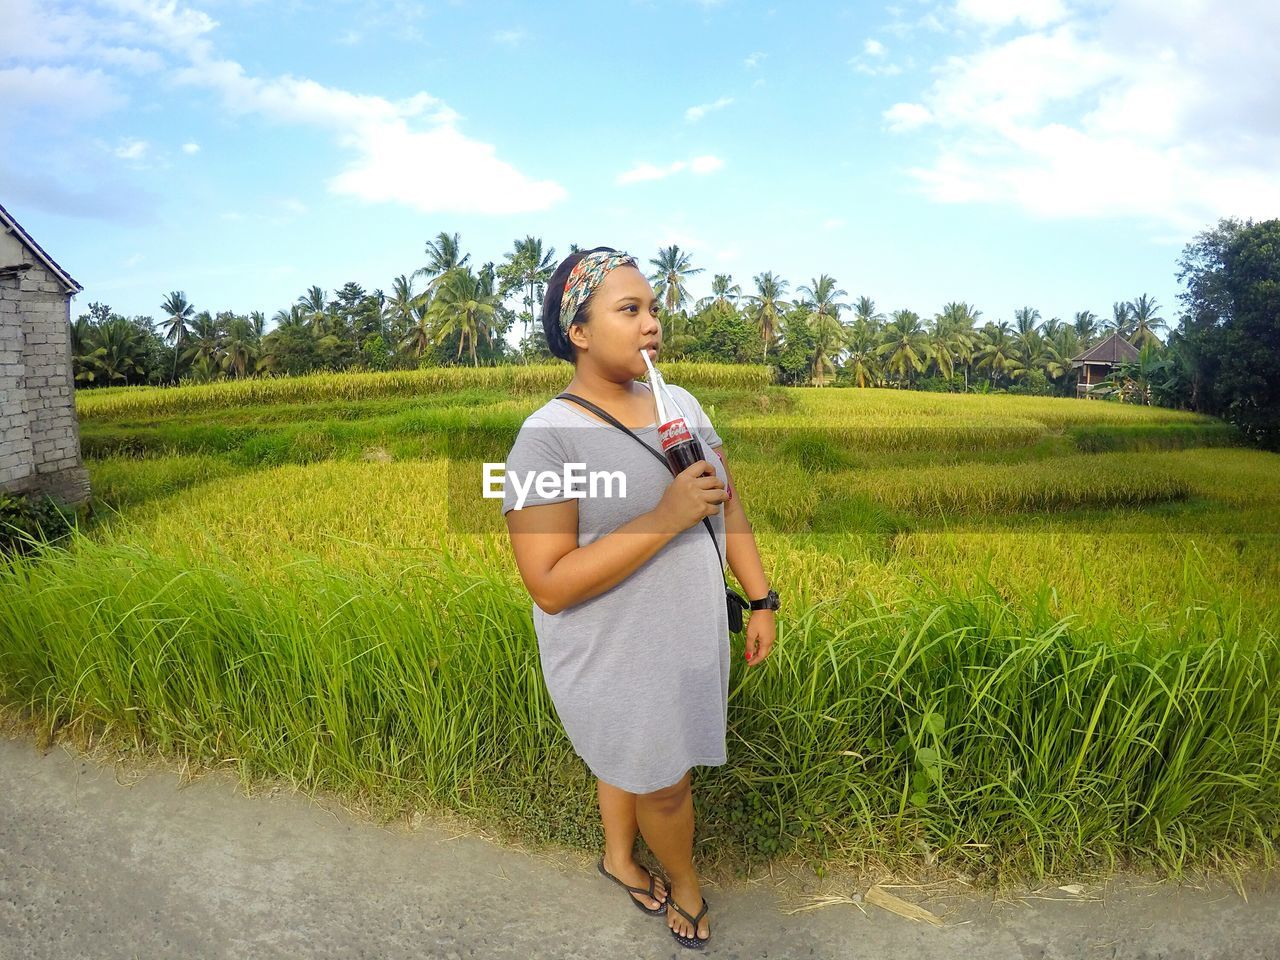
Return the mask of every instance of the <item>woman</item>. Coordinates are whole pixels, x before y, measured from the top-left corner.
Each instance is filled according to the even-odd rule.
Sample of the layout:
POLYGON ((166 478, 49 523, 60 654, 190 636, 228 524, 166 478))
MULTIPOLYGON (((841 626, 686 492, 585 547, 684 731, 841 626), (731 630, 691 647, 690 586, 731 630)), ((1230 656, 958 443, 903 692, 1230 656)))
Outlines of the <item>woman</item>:
MULTIPOLYGON (((765 606, 751 615, 745 645, 749 665, 765 661, 775 640, 776 595, 770 590, 750 526, 725 464, 720 439, 696 399, 680 386, 669 386, 707 456, 675 477, 634 439, 574 401, 551 399, 526 419, 507 457, 503 507, 517 565, 533 601, 533 619, 546 685, 574 749, 595 776, 606 843, 597 871, 622 885, 646 914, 665 915, 672 934, 682 946, 700 947, 711 934, 706 905, 692 863, 693 815, 690 766, 724 764, 730 646, 723 575, 726 560, 749 597, 765 606), (584 464, 583 478, 597 471, 618 471, 626 482, 584 497, 530 480, 537 473, 565 474, 565 464, 584 464), (637 828, 671 879, 656 878, 632 857, 637 828), (707 534, 702 518, 710 518, 715 543, 707 534)), ((642 347, 656 357, 662 343, 657 300, 635 260, 606 246, 568 256, 550 278, 541 318, 551 352, 576 367, 567 391, 599 406, 659 451, 653 396, 636 378, 646 373, 642 347)))

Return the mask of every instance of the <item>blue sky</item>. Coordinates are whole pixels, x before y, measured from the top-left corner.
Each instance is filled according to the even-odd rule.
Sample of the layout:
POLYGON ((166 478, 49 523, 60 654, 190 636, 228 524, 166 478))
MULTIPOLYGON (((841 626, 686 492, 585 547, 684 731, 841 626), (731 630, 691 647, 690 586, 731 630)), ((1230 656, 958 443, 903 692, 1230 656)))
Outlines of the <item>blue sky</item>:
POLYGON ((393 277, 422 265, 424 243, 441 231, 457 232, 475 262, 500 261, 515 239, 532 233, 563 257, 571 243, 618 246, 645 261, 675 242, 705 269, 690 290, 705 295, 715 272, 727 272, 750 293, 753 275, 772 269, 796 287, 829 272, 851 300, 866 294, 884 311, 907 307, 928 318, 949 300, 966 300, 997 321, 1030 304, 1046 319, 1088 309, 1109 319, 1112 302, 1153 294, 1171 323, 1177 315, 1175 264, 1183 245, 1221 216, 1280 216, 1279 4, 1254 0, 1215 5, 1157 0, 962 0, 860 4, 720 2, 519 3, 235 0, 67 2, 0 0, 0 201, 84 287, 72 316, 97 299, 124 313, 158 316, 166 292, 183 289, 198 309, 275 312, 315 284, 330 292, 348 280, 389 291, 393 277))

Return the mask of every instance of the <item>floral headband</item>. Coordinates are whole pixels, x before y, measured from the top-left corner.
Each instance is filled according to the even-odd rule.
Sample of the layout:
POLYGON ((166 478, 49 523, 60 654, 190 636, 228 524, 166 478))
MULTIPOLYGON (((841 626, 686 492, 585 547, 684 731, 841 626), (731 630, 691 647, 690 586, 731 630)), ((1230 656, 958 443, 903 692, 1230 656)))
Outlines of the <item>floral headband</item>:
POLYGON ((626 253, 614 253, 607 251, 596 251, 586 255, 574 265, 566 281, 561 303, 560 325, 562 331, 566 333, 579 307, 610 271, 622 265, 638 266, 636 260, 626 253))

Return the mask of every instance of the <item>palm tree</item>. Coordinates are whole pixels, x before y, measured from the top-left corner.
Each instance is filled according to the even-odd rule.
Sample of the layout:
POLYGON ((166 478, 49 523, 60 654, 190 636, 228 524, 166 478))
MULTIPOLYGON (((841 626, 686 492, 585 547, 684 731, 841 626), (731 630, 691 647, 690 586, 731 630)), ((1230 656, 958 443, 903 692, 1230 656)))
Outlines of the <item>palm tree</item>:
POLYGON ((836 297, 847 295, 845 290, 835 288, 836 281, 828 275, 823 274, 813 280, 809 286, 801 285, 797 291, 804 299, 803 304, 813 315, 833 316, 838 319, 841 310, 848 309, 849 304, 836 300, 836 297))
POLYGON ((252 364, 257 352, 252 321, 244 317, 235 316, 229 319, 221 364, 222 369, 235 371, 237 379, 242 379, 252 364))
MULTIPOLYGON (((391 295, 387 299, 387 309, 390 319, 392 334, 391 339, 398 343, 404 341, 415 327, 419 325, 430 298, 429 293, 415 294, 413 290, 412 278, 401 274, 393 280, 391 295)), ((422 354, 420 349, 416 355, 422 354)))
POLYGON ((272 320, 274 325, 273 330, 291 329, 302 330, 307 329, 307 315, 303 307, 296 303, 287 310, 281 309, 274 314, 272 320))
POLYGON ((1072 325, 1078 338, 1083 346, 1091 342, 1096 335, 1099 318, 1090 311, 1086 310, 1075 313, 1072 325))
POLYGON ((362 297, 355 312, 355 326, 359 334, 358 339, 361 343, 367 336, 376 335, 384 337, 387 331, 387 299, 380 287, 362 297))
POLYGON ((729 310, 736 310, 736 305, 741 296, 741 289, 739 285, 733 284, 731 275, 725 274, 716 274, 712 282, 712 290, 710 295, 699 300, 695 305, 695 312, 701 312, 706 309, 729 310))
POLYGON ((431 345, 434 339, 432 307, 434 302, 425 293, 406 300, 400 322, 396 328, 402 331, 397 339, 399 350, 419 360, 431 345))
POLYGON ((183 291, 173 291, 167 296, 162 304, 164 315, 162 326, 165 330, 165 338, 174 344, 174 369, 173 378, 176 383, 177 364, 183 336, 187 333, 187 324, 194 312, 194 308, 188 301, 183 291))
POLYGON ((1144 293, 1137 300, 1128 302, 1129 312, 1134 326, 1131 340, 1132 344, 1140 349, 1148 342, 1161 346, 1163 345, 1154 332, 1157 329, 1167 329, 1167 325, 1162 318, 1157 315, 1159 308, 1157 301, 1144 293))
POLYGON ((675 313, 686 301, 688 294, 684 283, 685 279, 695 274, 703 272, 705 268, 691 268, 690 263, 690 255, 679 251, 678 245, 660 248, 658 257, 648 262, 658 269, 647 278, 655 284, 654 292, 663 302, 663 306, 668 313, 675 313))
POLYGON ((93 374, 92 380, 110 385, 117 382, 127 383, 130 376, 145 374, 146 336, 141 329, 124 317, 114 316, 91 328, 87 336, 92 349, 85 358, 93 374))
POLYGON ((852 342, 857 335, 851 327, 849 351, 845 364, 845 371, 856 386, 863 387, 879 382, 880 378, 879 365, 873 346, 867 346, 860 342, 852 342))
POLYGON ((1065 324, 1060 324, 1052 330, 1046 339, 1042 356, 1042 364, 1047 377, 1059 383, 1065 380, 1071 371, 1070 359, 1079 352, 1079 342, 1073 327, 1065 324))
POLYGON ((757 288, 756 294, 747 296, 749 305, 748 312, 761 332, 764 347, 763 362, 767 362, 767 354, 769 343, 775 339, 784 308, 783 299, 789 282, 769 272, 765 272, 753 278, 757 288))
POLYGON ((492 291, 492 264, 486 264, 478 278, 467 267, 455 267, 444 274, 431 307, 435 343, 439 343, 455 332, 459 335, 458 359, 464 346, 468 344, 473 366, 479 366, 475 347, 477 338, 482 335, 491 343, 492 319, 501 300, 500 296, 492 291))
POLYGON ((435 240, 426 242, 425 250, 428 260, 426 265, 413 272, 412 277, 425 274, 429 279, 427 292, 432 292, 437 285, 443 282, 446 274, 457 268, 465 267, 470 259, 470 254, 460 255, 460 237, 458 233, 450 235, 442 231, 437 236, 435 240))
POLYGON ((965 389, 968 392, 970 370, 981 339, 975 328, 976 323, 982 312, 966 302, 951 301, 945 304, 939 316, 941 324, 947 335, 947 350, 951 358, 963 364, 965 389))
POLYGON ((886 369, 898 372, 899 378, 911 378, 913 374, 924 370, 931 355, 927 335, 921 324, 919 316, 913 311, 904 309, 895 311, 885 331, 885 339, 876 349, 877 356, 886 357, 886 369))
POLYGON ((813 280, 809 286, 802 285, 797 289, 802 301, 800 305, 810 314, 810 325, 815 341, 815 362, 819 386, 823 385, 822 376, 823 366, 829 367, 834 374, 835 368, 833 362, 847 343, 847 334, 839 318, 840 311, 849 308, 847 304, 835 298, 847 295, 845 290, 837 289, 834 278, 824 273, 813 280))
POLYGON ((836 370, 831 358, 837 357, 847 344, 845 330, 835 313, 809 313, 809 324, 814 343, 814 351, 811 362, 814 380, 819 387, 825 386, 825 373, 828 369, 834 374, 836 370))
POLYGON ((193 317, 191 343, 186 352, 185 359, 203 363, 206 369, 215 368, 221 358, 222 332, 217 321, 206 311, 201 311, 193 317))
POLYGON ((855 322, 861 322, 876 333, 885 320, 884 314, 876 310, 875 301, 867 296, 860 296, 853 308, 855 322))
POLYGON ((1023 367, 1028 369, 1033 366, 1042 349, 1042 338, 1037 328, 1037 322, 1040 318, 1039 310, 1025 306, 1015 311, 1016 332, 1013 338, 1023 367))
POLYGON ((928 349, 934 365, 942 378, 950 378, 954 371, 955 354, 954 350, 956 334, 949 326, 943 314, 936 314, 928 331, 928 349))
POLYGON ((694 331, 694 324, 684 311, 668 313, 660 307, 659 318, 662 329, 662 351, 667 360, 672 361, 683 359, 689 350, 697 345, 698 337, 694 331))
POLYGON ((1010 381, 1024 372, 1025 368, 1017 354, 1017 347, 1010 335, 1010 328, 1007 321, 1002 321, 998 324, 988 323, 982 330, 984 341, 978 349, 976 367, 980 369, 985 368, 991 371, 993 379, 997 379, 1002 373, 1010 381))
POLYGON ((313 333, 322 331, 326 325, 328 314, 324 290, 317 286, 312 286, 306 293, 298 298, 297 305, 302 308, 313 333))
POLYGON ((507 254, 505 262, 497 268, 500 281, 499 293, 504 299, 513 289, 522 288, 528 292, 524 300, 528 312, 527 317, 522 313, 521 319, 524 326, 524 337, 527 338, 535 320, 545 287, 556 267, 555 248, 549 248, 544 254, 542 239, 527 235, 524 240, 515 239, 513 251, 507 254))
POLYGON ((1127 338, 1129 333, 1131 317, 1130 306, 1127 302, 1113 302, 1113 317, 1110 324, 1113 331, 1123 337, 1127 338))

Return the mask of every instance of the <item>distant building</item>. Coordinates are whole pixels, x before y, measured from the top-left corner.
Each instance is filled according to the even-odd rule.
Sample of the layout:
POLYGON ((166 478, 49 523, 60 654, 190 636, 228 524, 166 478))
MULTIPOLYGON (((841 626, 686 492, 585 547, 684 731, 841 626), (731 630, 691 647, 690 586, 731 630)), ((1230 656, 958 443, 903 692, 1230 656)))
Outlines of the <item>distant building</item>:
POLYGON ((4 207, 0 205, 0 492, 46 493, 73 504, 83 504, 90 496, 88 476, 81 459, 78 424, 74 407, 74 388, 70 338, 70 299, 84 289, 33 240, 4 207))
POLYGON ((1118 363, 1136 361, 1139 356, 1139 350, 1117 333, 1113 333, 1102 341, 1071 360, 1071 368, 1077 371, 1077 382, 1076 393, 1077 397, 1087 397, 1096 388, 1099 383, 1109 377, 1118 363))

